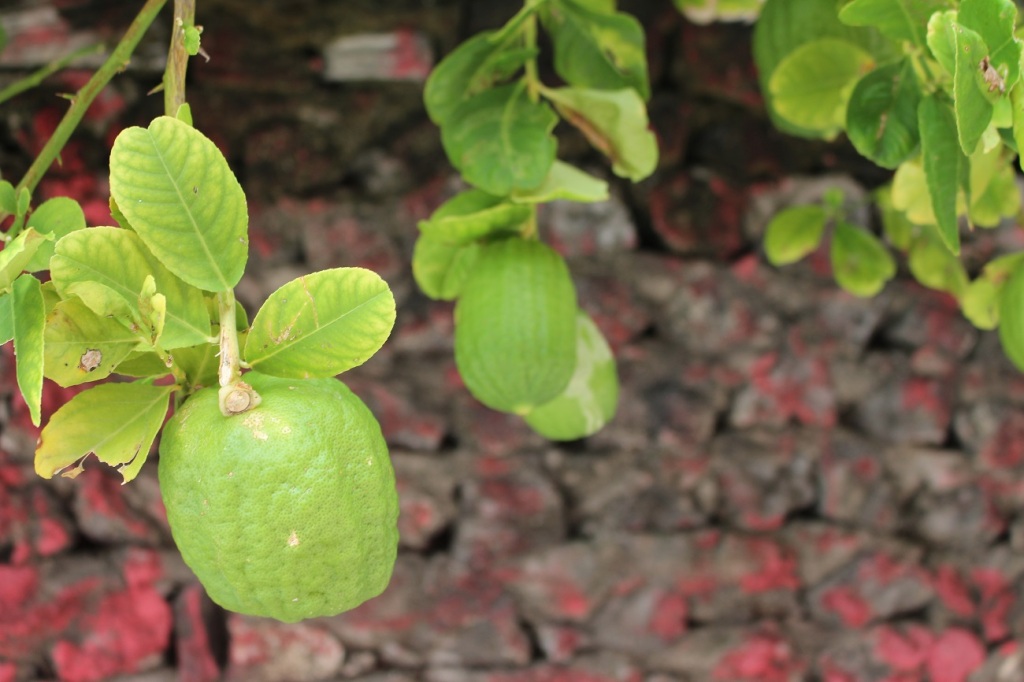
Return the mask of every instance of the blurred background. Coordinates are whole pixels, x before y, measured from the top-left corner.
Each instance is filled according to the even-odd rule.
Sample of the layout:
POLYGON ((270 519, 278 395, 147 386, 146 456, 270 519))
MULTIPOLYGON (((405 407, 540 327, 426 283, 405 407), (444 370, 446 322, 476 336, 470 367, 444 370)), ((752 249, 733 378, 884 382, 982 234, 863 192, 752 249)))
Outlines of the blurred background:
MULTIPOLYGON (((541 235, 568 257, 582 305, 608 338, 618 359, 622 390, 617 418, 593 438, 565 444, 548 443, 515 418, 481 407, 462 387, 452 359, 452 307, 418 293, 409 269, 417 222, 461 188, 422 105, 423 79, 438 60, 469 35, 501 24, 522 5, 508 0, 296 0, 286 3, 201 0, 197 16, 206 55, 190 61, 188 95, 196 125, 222 148, 249 198, 251 254, 238 297, 251 312, 279 285, 311 270, 356 265, 377 270, 397 294, 399 322, 382 352, 342 377, 380 419, 399 480, 401 545, 394 578, 385 594, 348 614, 290 625, 226 613, 211 603, 173 547, 160 500, 154 456, 131 485, 93 459, 78 479, 39 480, 31 468, 36 435, 15 385, 10 344, 0 361, 0 682, 39 680, 163 682, 362 680, 369 682, 883 682, 1020 682, 1024 675, 1024 383, 991 333, 980 333, 962 318, 954 300, 901 276, 874 299, 859 299, 837 289, 826 251, 782 271, 767 265, 758 246, 765 224, 781 208, 817 200, 831 187, 841 187, 863 226, 872 224, 865 195, 889 177, 844 142, 810 142, 776 133, 765 113, 750 53, 752 27, 744 22, 695 24, 666 0, 623 1, 646 27, 653 90, 649 113, 662 151, 658 172, 635 187, 615 177, 575 130, 559 128, 560 155, 612 183, 612 200, 598 205, 549 204, 541 211, 541 235)), ((126 70, 103 91, 35 197, 70 196, 82 202, 90 225, 110 224, 106 163, 116 133, 162 114, 162 97, 146 93, 159 83, 171 22, 169 7, 126 70)), ((0 58, 0 87, 82 45, 118 39, 142 3, 123 0, 3 0, 0 13, 11 42, 0 58)), ((0 175, 18 180, 65 112, 66 100, 92 73, 83 67, 63 71, 0 107, 0 175)), ((966 264, 1023 246, 1018 225, 1010 224, 967 238, 966 264)), ((46 382, 44 419, 74 393, 46 382)))

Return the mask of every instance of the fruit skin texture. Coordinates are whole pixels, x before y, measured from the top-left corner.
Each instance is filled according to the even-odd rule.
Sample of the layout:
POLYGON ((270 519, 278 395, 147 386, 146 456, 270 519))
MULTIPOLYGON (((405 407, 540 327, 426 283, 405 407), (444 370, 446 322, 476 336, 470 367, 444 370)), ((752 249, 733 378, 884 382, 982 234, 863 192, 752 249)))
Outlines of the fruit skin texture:
POLYGON ((337 379, 285 380, 249 371, 243 378, 263 397, 259 407, 227 418, 219 412, 217 387, 203 388, 187 400, 165 427, 160 446, 159 480, 172 534, 184 558, 214 601, 229 610, 291 622, 341 613, 381 593, 388 585, 396 556, 398 503, 393 470, 378 423, 364 403, 337 379))
POLYGON ((576 364, 576 293, 567 267, 561 257, 550 247, 537 241, 512 238, 486 245, 482 248, 464 285, 455 310, 455 358, 461 376, 472 394, 489 408, 523 415, 558 396, 569 382, 576 364))
POLYGON ((617 371, 613 354, 602 334, 588 315, 581 311, 578 313, 577 348, 577 365, 566 389, 553 400, 538 407, 524 417, 529 426, 546 438, 553 440, 573 440, 592 435, 610 421, 616 412, 619 390, 617 371))

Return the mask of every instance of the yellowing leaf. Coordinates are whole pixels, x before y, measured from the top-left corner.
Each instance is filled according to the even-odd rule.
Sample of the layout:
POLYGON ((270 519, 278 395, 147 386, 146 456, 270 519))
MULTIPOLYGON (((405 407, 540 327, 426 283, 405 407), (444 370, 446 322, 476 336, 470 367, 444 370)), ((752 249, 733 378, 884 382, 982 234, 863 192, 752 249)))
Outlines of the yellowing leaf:
POLYGON ((796 126, 817 132, 823 137, 831 138, 845 126, 847 101, 857 82, 873 63, 872 56, 853 43, 832 38, 825 38, 807 43, 794 50, 781 61, 769 80, 768 87, 777 113, 796 126))
POLYGON ((339 268, 317 272, 291 281, 272 293, 257 313, 245 344, 244 357, 253 369, 269 375, 287 378, 331 377, 362 364, 379 350, 390 334, 396 317, 394 298, 386 282, 373 272, 362 268, 339 268))
POLYGON ((93 453, 102 462, 118 468, 125 483, 134 479, 144 463, 157 433, 162 425, 168 408, 168 398, 174 389, 170 386, 156 386, 134 383, 97 385, 77 395, 56 412, 42 431, 35 456, 36 474, 48 479, 58 473, 72 478, 82 470, 82 459, 93 453))
POLYGON ((34 255, 46 238, 30 227, 20 233, 0 251, 0 292, 9 291, 13 282, 28 266, 34 255))
POLYGON ((140 344, 143 337, 110 318, 97 316, 78 297, 72 297, 57 304, 47 317, 44 338, 45 376, 65 387, 103 379, 140 344))
POLYGON ((248 256, 247 207, 243 190, 216 145, 194 128, 174 118, 163 116, 154 120, 148 128, 132 127, 121 132, 115 141, 110 159, 110 189, 118 207, 152 253, 173 273, 189 284, 208 291, 220 291, 232 288, 241 277, 248 256))
POLYGON ((635 90, 629 88, 610 91, 568 87, 555 89, 546 89, 543 94, 553 101, 562 117, 581 131, 593 147, 608 157, 613 162, 613 173, 637 182, 649 176, 655 170, 658 159, 658 148, 656 138, 649 128, 646 106, 635 90))
POLYGON ((816 249, 821 239, 825 227, 826 211, 822 206, 814 205, 790 207, 775 215, 767 226, 764 239, 765 254, 771 263, 776 266, 790 264, 798 261, 816 249))
POLYGON ((13 327, 14 348, 16 356, 16 375, 19 388, 28 406, 33 424, 38 425, 40 421, 40 411, 44 366, 44 341, 45 307, 39 281, 29 275, 25 275, 15 280, 10 298, 11 316, 13 327))

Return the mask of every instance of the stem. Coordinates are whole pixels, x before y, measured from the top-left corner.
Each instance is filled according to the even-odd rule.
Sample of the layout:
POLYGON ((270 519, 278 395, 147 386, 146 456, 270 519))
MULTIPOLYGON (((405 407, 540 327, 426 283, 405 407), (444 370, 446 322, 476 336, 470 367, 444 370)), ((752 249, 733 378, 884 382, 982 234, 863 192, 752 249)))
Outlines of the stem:
POLYGON ((219 401, 221 412, 227 417, 247 411, 260 404, 260 396, 247 384, 241 380, 239 343, 236 325, 236 304, 233 290, 229 289, 217 293, 220 328, 219 344, 220 348, 220 359, 218 375, 220 388, 219 401))
POLYGON ((241 376, 240 367, 240 357, 236 324, 236 306, 233 292, 231 289, 217 293, 220 328, 220 362, 218 375, 219 383, 222 387, 231 385, 239 380, 241 376))
POLYGON ((526 0, 523 7, 500 29, 496 33, 492 39, 501 42, 510 36, 519 31, 521 25, 529 19, 534 17, 539 8, 549 0, 526 0))
POLYGON ((44 174, 58 156, 94 99, 117 73, 126 67, 135 48, 167 0, 148 0, 127 30, 124 36, 104 63, 73 98, 71 105, 54 132, 15 189, 27 188, 32 193, 44 174))
POLYGON ((530 209, 532 209, 528 218, 523 224, 519 231, 522 238, 528 240, 535 240, 539 239, 538 220, 538 208, 536 204, 532 204, 530 209))
POLYGON ((0 104, 27 90, 37 86, 54 73, 64 68, 79 58, 89 54, 102 52, 103 46, 101 43, 84 47, 74 51, 63 57, 50 63, 25 77, 0 90, 0 104))
POLYGON ((166 68, 163 79, 165 114, 172 117, 177 115, 178 110, 185 102, 185 82, 189 55, 185 47, 184 35, 185 27, 194 25, 196 4, 195 0, 175 0, 172 32, 166 68))
MULTIPOLYGON (((537 57, 532 57, 526 61, 525 68, 525 78, 527 83, 528 91, 531 101, 537 102, 539 98, 539 92, 543 84, 541 83, 538 70, 537 57)), ((532 48, 536 47, 537 39, 537 15, 531 14, 527 20, 523 28, 523 33, 527 48, 532 48)))

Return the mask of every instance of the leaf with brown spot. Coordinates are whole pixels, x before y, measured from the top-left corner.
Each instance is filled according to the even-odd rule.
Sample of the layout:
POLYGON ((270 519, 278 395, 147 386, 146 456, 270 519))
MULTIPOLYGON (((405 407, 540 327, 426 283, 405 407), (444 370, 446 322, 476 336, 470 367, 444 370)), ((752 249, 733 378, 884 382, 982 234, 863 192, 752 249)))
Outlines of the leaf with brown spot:
POLYGON ((628 88, 613 91, 568 87, 555 89, 544 89, 543 94, 553 102, 560 115, 568 122, 580 130, 592 145, 611 160, 614 172, 618 175, 637 182, 649 176, 655 170, 658 160, 657 138, 649 128, 646 106, 635 90, 628 88))

